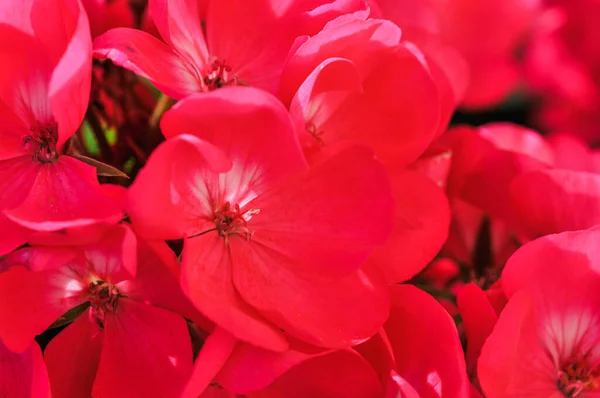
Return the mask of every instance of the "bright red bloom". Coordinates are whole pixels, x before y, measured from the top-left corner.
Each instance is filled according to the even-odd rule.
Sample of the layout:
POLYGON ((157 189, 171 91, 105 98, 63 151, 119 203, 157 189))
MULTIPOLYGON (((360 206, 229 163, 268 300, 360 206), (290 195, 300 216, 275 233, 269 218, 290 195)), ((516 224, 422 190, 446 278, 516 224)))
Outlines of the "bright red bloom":
POLYGON ((535 122, 550 131, 566 132, 576 135, 593 144, 600 143, 600 135, 598 129, 600 106, 600 32, 596 22, 600 16, 600 4, 594 0, 547 0, 547 6, 530 38, 525 55, 528 88, 536 95, 538 107, 535 122))
POLYGON ((502 285, 510 301, 502 312, 496 326, 484 346, 479 361, 478 372, 482 388, 487 398, 521 396, 560 397, 596 397, 600 392, 600 320, 598 309, 600 305, 600 259, 596 244, 600 238, 600 230, 596 229, 547 236, 526 244, 510 258, 502 276, 502 285))
POLYGON ((490 0, 486 1, 472 0, 371 0, 379 5, 382 15, 398 24, 404 31, 406 27, 412 40, 419 45, 424 41, 436 43, 436 36, 441 43, 436 53, 442 56, 440 64, 443 71, 452 72, 447 74, 451 83, 463 86, 467 82, 455 56, 443 46, 451 46, 462 56, 468 65, 468 87, 462 99, 462 106, 472 108, 481 108, 494 106, 507 97, 519 81, 520 75, 520 66, 515 54, 535 20, 538 10, 539 0, 490 0), (450 62, 450 67, 443 65, 450 62))
POLYGON ((144 32, 125 28, 114 29, 94 40, 94 54, 98 57, 109 58, 114 62, 150 80, 164 93, 178 100, 192 93, 210 91, 221 87, 241 84, 254 86, 276 93, 282 66, 296 37, 305 34, 314 34, 330 20, 345 13, 367 8, 363 0, 329 2, 322 0, 297 0, 284 2, 272 0, 248 1, 230 0, 210 1, 206 13, 206 36, 201 27, 198 8, 198 0, 149 0, 149 10, 156 26, 166 44, 144 32))
POLYGON ((182 285, 184 291, 200 311, 237 337, 263 347, 281 351, 287 347, 286 334, 325 347, 344 347, 363 340, 374 334, 387 315, 387 291, 377 286, 378 282, 359 269, 375 246, 382 244, 389 234, 393 217, 393 206, 388 177, 369 149, 361 147, 347 148, 309 170, 287 113, 276 98, 258 89, 236 87, 188 97, 163 116, 161 127, 168 139, 154 152, 130 189, 129 212, 139 233, 156 238, 169 239, 186 238, 182 255, 182 285))
POLYGON ((341 17, 331 22, 318 34, 308 39, 290 56, 283 72, 280 96, 287 102, 291 101, 290 112, 306 156, 311 164, 318 163, 344 145, 360 144, 369 146, 390 171, 396 206, 393 232, 385 246, 376 250, 369 260, 369 266, 381 269, 388 283, 395 283, 409 279, 426 265, 440 249, 446 237, 449 220, 449 209, 443 191, 422 174, 403 170, 405 166, 423 152, 437 132, 440 102, 437 87, 420 52, 411 44, 400 40, 400 29, 388 21, 366 19, 358 13, 341 17))
POLYGON ((38 398, 50 398, 50 387, 47 373, 40 348, 35 342, 27 350, 22 353, 16 353, 8 350, 0 340, 0 396, 7 397, 38 398))
POLYGON ((14 26, 0 25, 0 55, 11 62, 2 62, 0 69, 0 123, 4 127, 0 133, 0 204, 3 245, 20 233, 22 242, 13 242, 12 247, 24 242, 23 229, 10 223, 5 217, 22 226, 36 230, 47 231, 90 224, 99 220, 120 219, 120 209, 101 193, 94 168, 61 153, 65 142, 77 130, 86 110, 90 87, 91 59, 91 43, 86 15, 78 1, 34 1, 16 10, 12 20, 14 26))
POLYGON ((460 126, 450 130, 435 144, 452 151, 451 167, 448 179, 447 190, 451 205, 453 217, 446 249, 455 258, 469 263, 476 248, 483 223, 488 216, 490 224, 492 252, 494 256, 493 261, 495 265, 502 264, 515 249, 513 235, 520 222, 514 213, 509 188, 516 177, 528 171, 550 168, 554 163, 554 153, 551 146, 536 132, 516 125, 505 123, 494 123, 475 128, 460 126))
POLYGON ((191 343, 186 323, 181 314, 191 319, 198 319, 198 314, 182 294, 172 272, 175 266, 175 255, 165 246, 151 245, 137 240, 128 227, 120 226, 105 231, 105 236, 99 242, 81 247, 44 247, 24 249, 11 255, 8 261, 15 264, 0 275, 0 289, 3 295, 0 305, 0 335, 7 346, 17 351, 26 350, 35 335, 42 332, 69 310, 68 319, 82 313, 49 343, 44 354, 50 378, 53 397, 92 396, 103 397, 160 396, 175 396, 182 391, 191 371, 192 361, 191 343))
POLYGON ((370 146, 388 168, 404 166, 422 154, 434 137, 438 127, 440 107, 438 91, 419 50, 409 43, 401 42, 401 30, 389 21, 365 19, 360 15, 346 15, 328 24, 321 32, 305 41, 288 59, 282 77, 280 96, 286 104, 291 102, 290 112, 300 134, 300 140, 309 158, 314 153, 345 141, 359 142, 370 146))

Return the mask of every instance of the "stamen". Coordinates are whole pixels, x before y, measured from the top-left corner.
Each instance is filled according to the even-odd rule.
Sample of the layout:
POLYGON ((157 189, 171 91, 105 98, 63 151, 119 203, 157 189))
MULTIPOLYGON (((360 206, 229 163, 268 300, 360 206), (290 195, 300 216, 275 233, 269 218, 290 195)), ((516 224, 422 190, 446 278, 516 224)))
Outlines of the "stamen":
POLYGON ((232 69, 231 67, 227 65, 225 61, 215 60, 211 65, 206 75, 203 79, 203 89, 205 92, 210 91, 227 86, 236 85, 238 84, 238 78, 235 76, 230 76, 232 69))
POLYGON ((244 212, 241 212, 239 205, 231 206, 230 202, 226 202, 221 208, 214 213, 214 222, 216 226, 216 229, 220 236, 224 237, 226 245, 228 242, 228 235, 236 233, 241 233, 245 235, 248 242, 254 233, 255 232, 248 228, 248 221, 255 215, 259 213, 259 209, 251 209, 244 212))
POLYGON ((42 163, 53 163, 58 159, 59 155, 56 147, 58 139, 58 126, 54 121, 40 125, 35 125, 30 128, 31 134, 23 137, 23 148, 27 151, 31 151, 33 160, 42 163))
POLYGON ((557 388, 565 397, 576 398, 587 391, 600 389, 600 363, 590 364, 588 356, 579 354, 572 357, 566 362, 557 373, 557 388))
POLYGON ((104 323, 105 313, 109 311, 116 313, 119 298, 122 296, 117 288, 110 283, 101 280, 90 282, 88 289, 88 298, 91 305, 91 314, 94 320, 100 328, 104 328, 104 323))

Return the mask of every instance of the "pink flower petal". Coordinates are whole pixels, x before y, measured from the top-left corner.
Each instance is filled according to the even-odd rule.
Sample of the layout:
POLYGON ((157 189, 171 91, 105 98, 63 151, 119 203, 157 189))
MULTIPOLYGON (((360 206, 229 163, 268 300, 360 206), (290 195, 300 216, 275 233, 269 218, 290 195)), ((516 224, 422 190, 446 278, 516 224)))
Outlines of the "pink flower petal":
POLYGON ((161 36, 167 43, 187 60, 191 65, 193 65, 200 71, 206 66, 209 60, 209 55, 203 32, 200 24, 198 0, 150 0, 148 7, 153 20, 161 36))
POLYGON ((118 221, 122 216, 120 206, 101 194, 96 176, 95 168, 67 156, 60 156, 57 162, 39 165, 39 171, 32 188, 24 202, 19 207, 4 212, 10 219, 24 226, 35 230, 50 231, 72 226, 79 226, 88 225, 100 220, 111 220, 118 221))
POLYGON ((29 231, 8 219, 2 214, 0 214, 0 256, 3 256, 27 242, 29 231))
POLYGON ((86 311, 50 341, 44 352, 44 358, 47 365, 51 381, 52 394, 53 398, 66 398, 74 396, 91 396, 94 382, 100 359, 103 343, 104 333, 90 317, 90 312, 86 311))
POLYGON ((116 398, 137 396, 148 397, 152 396, 175 397, 181 393, 192 370, 192 354, 191 343, 186 323, 183 317, 162 309, 139 303, 122 297, 118 304, 118 311, 114 314, 108 311, 105 315, 104 341, 97 374, 91 395, 99 398, 110 397, 116 398))
POLYGON ((317 398, 340 397, 356 398, 363 397, 377 397, 382 395, 382 388, 375 373, 367 361, 351 349, 337 351, 326 355, 312 358, 295 366, 278 378, 275 382, 259 393, 259 397, 280 398, 290 398, 313 397, 317 398))
POLYGON ((485 293, 475 283, 469 283, 460 290, 457 296, 457 305, 463 321, 463 325, 467 339, 467 346, 466 355, 467 369, 472 378, 476 377, 477 362, 482 348, 487 338, 493 330, 498 318, 485 293))
POLYGON ((439 251, 447 238, 450 221, 450 209, 444 192, 426 177, 416 172, 405 171, 395 173, 391 176, 393 193, 396 199, 395 222, 394 228, 390 237, 385 245, 374 250, 368 261, 369 266, 376 267, 382 270, 387 280, 390 284, 406 281, 422 270, 434 257, 439 251))
POLYGON ((183 293, 179 281, 179 273, 175 274, 171 271, 178 266, 176 256, 164 242, 155 242, 151 244, 138 238, 137 243, 137 268, 135 279, 125 280, 118 284, 118 290, 131 299, 168 310, 186 317, 201 326, 206 322, 183 293), (162 253, 158 253, 159 249, 162 253))
POLYGON ((0 341, 0 396, 26 398, 50 398, 50 388, 47 371, 42 356, 40 348, 35 342, 24 352, 19 354, 9 351, 0 341))
POLYGON ((600 224, 600 176, 592 173, 563 170, 538 170, 522 174, 513 180, 510 187, 510 195, 519 225, 529 238, 533 239, 539 236, 568 231, 585 229, 600 224))
POLYGON ((243 394, 263 389, 292 367, 314 356, 325 355, 328 351, 295 342, 288 350, 281 352, 275 352, 244 343, 237 344, 228 360, 221 369, 215 380, 226 389, 239 394, 243 394))
POLYGON ((75 134, 82 121, 88 105, 90 94, 92 59, 91 55, 92 49, 88 19, 84 9, 78 1, 70 0, 66 1, 54 0, 50 2, 36 2, 46 7, 34 7, 32 19, 37 38, 42 38, 47 50, 54 49, 60 58, 53 72, 49 87, 49 98, 53 116, 58 125, 59 140, 56 148, 61 148, 69 137, 75 134), (63 11, 62 18, 56 17, 52 14, 63 11), (64 35, 66 31, 67 35, 60 41, 56 35, 64 35), (64 25, 58 28, 52 25, 59 24, 64 25), (54 21, 49 25, 47 21, 54 21))
POLYGON ((0 275, 0 290, 3 296, 0 302, 0 336, 9 349, 19 352, 26 350, 36 335, 41 333, 64 313, 85 301, 81 295, 82 285, 78 282, 76 266, 44 271, 32 272, 22 266, 15 266, 0 275))
POLYGON ((234 288, 230 258, 222 237, 214 233, 189 239, 185 242, 182 257, 182 267, 181 282, 184 293, 188 296, 194 305, 206 316, 238 338, 256 345, 262 347, 276 351, 281 351, 287 349, 287 342, 280 330, 270 323, 245 302, 234 288))
MULTIPOLYGON (((247 204, 245 208, 260 210, 247 225, 254 233, 249 244, 235 242, 240 255, 250 246, 255 255, 261 255, 256 260, 271 268, 272 264, 297 274, 312 273, 323 276, 338 276, 347 275, 361 266, 375 247, 384 243, 391 232, 393 221, 393 201, 387 173, 369 150, 363 147, 354 146, 315 166, 309 171, 266 192, 247 204)), ((236 277, 245 278, 240 272, 236 277)))
POLYGON ((179 99, 195 92, 202 91, 198 76, 193 67, 170 48, 159 40, 145 32, 127 28, 115 28, 96 38, 93 44, 93 53, 96 58, 108 58, 117 64, 126 68, 141 76, 150 80, 156 87, 167 95, 174 98, 179 99))
POLYGON ((52 64, 45 56, 43 47, 37 39, 18 30, 4 23, 0 28, 0 52, 3 58, 11 59, 11 62, 3 62, 0 66, 0 97, 17 116, 29 127, 34 126, 39 122, 43 123, 52 120, 52 115, 48 98, 49 83, 51 78, 52 64))
POLYGON ((392 289, 392 308, 390 317, 384 327, 392 345, 397 363, 397 371, 423 398, 452 397, 460 398, 468 396, 469 385, 462 348, 454 322, 450 316, 438 302, 431 296, 411 285, 394 285, 392 289))
POLYGON ((40 163, 33 163, 30 156, 22 156, 0 161, 0 209, 4 210, 14 208, 20 205, 28 196, 33 186, 41 167, 40 163))
POLYGON ((212 381, 229 357, 237 344, 238 340, 222 328, 217 327, 211 335, 206 339, 202 348, 195 362, 193 371, 189 381, 187 384, 183 394, 184 397, 197 397, 208 388, 212 381))
POLYGON ((16 157, 27 154, 26 153, 23 143, 23 139, 29 132, 29 128, 24 123, 3 100, 0 100, 0 122, 4 126, 0 133, 0 161, 16 157))
POLYGON ((116 284, 122 281, 135 278, 138 264, 137 253, 137 244, 135 235, 127 225, 121 224, 111 229, 101 240, 85 246, 85 251, 86 263, 93 268, 95 275, 98 279, 116 284))
POLYGON ((219 188, 209 186, 214 195, 222 195, 224 200, 239 203, 246 202, 259 193, 308 168, 307 167, 287 111, 275 97, 256 88, 244 87, 230 87, 203 94, 191 96, 180 102, 164 115, 161 121, 161 128, 167 138, 182 134, 192 134, 222 150, 233 164, 233 168, 224 177, 225 182, 219 182, 219 188))

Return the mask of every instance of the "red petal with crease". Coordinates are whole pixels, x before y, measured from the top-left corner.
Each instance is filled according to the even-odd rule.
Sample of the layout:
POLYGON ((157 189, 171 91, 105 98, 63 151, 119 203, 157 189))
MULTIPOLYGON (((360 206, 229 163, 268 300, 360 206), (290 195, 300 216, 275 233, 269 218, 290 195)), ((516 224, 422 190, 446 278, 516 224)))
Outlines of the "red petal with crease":
POLYGON ((15 266, 0 275, 0 287, 3 297, 0 301, 0 335, 6 346, 15 351, 22 352, 30 345, 36 335, 41 333, 64 313, 85 301, 80 293, 83 287, 78 281, 75 274, 76 270, 65 267, 55 270, 32 272, 22 266, 15 266))
POLYGON ((117 314, 106 312, 105 318, 104 341, 97 374, 92 391, 92 396, 100 398, 126 398, 134 396, 147 397, 155 396, 166 397, 177 397, 183 390, 192 369, 192 356, 191 343, 186 323, 183 317, 162 309, 139 303, 123 297, 119 302, 117 314))
POLYGON ((438 398, 443 392, 443 396, 461 398, 468 396, 469 386, 461 344, 453 319, 435 299, 426 293, 411 285, 396 285, 391 287, 392 295, 392 308, 390 317, 384 327, 392 345, 397 363, 397 372, 424 398, 438 398))
POLYGON ((201 91, 201 86, 197 76, 191 65, 184 60, 165 44, 147 33, 137 30, 126 28, 115 28, 98 37, 94 40, 93 49, 94 56, 98 58, 109 58, 115 63, 130 70, 135 73, 150 80, 161 91, 172 98, 180 99, 192 93, 201 91))
POLYGON ((204 329, 206 320, 194 307, 182 291, 179 282, 179 272, 173 272, 179 265, 173 252, 163 241, 148 243, 138 238, 137 247, 137 271, 134 279, 126 280, 118 284, 118 290, 131 299, 153 306, 162 308, 181 315, 193 321, 204 329))
MULTIPOLYGON (((248 246, 242 242, 237 246, 240 256, 250 245, 255 255, 265 256, 259 260, 269 269, 276 265, 299 275, 308 272, 323 276, 344 276, 358 269, 364 262, 375 247, 385 243, 392 229, 394 212, 392 194, 388 176, 369 148, 353 146, 338 153, 327 160, 315 166, 309 171, 266 192, 247 204, 244 208, 260 210, 247 225, 255 232, 248 246)), ((236 277, 244 278, 240 272, 236 277)))
POLYGON ((30 132, 28 127, 24 123, 4 101, 0 99, 0 122, 3 126, 3 128, 0 132, 0 161, 20 156, 26 154, 23 145, 23 137, 27 135, 30 132))
POLYGON ((287 349, 287 342, 281 331, 265 319, 243 300, 233 286, 231 263, 229 253, 221 237, 216 232, 189 239, 185 242, 182 257, 182 264, 181 283, 184 292, 202 313, 238 338, 258 346, 277 351, 281 351, 287 349))
POLYGON ((0 161, 0 210, 11 209, 20 205, 28 196, 33 186, 41 167, 40 163, 33 163, 30 156, 21 156, 14 158, 0 161))
POLYGON ((262 398, 293 398, 312 397, 316 398, 345 397, 349 398, 380 397, 382 393, 382 388, 376 374, 368 362, 352 349, 338 351, 322 356, 312 358, 295 366, 276 380, 275 382, 265 389, 260 391, 256 396, 262 398))
POLYGON ((100 220, 111 220, 118 221, 122 216, 119 206, 101 194, 95 168, 67 156, 61 156, 56 163, 41 164, 35 181, 25 201, 16 208, 5 212, 10 219, 24 226, 35 230, 46 231, 56 230, 67 227, 88 225, 100 220))
POLYGON ((236 256, 238 249, 232 247, 234 270, 234 283, 241 296, 268 319, 291 335, 312 344, 329 348, 340 348, 347 347, 360 343, 375 334, 388 316, 388 294, 383 281, 360 270, 354 272, 340 279, 321 278, 300 275, 281 264, 279 269, 274 269, 271 259, 262 252, 245 252, 236 256))
POLYGON ((44 359, 47 365, 50 378, 53 398, 68 398, 76 396, 84 397, 91 396, 94 382, 100 359, 103 343, 104 333, 90 317, 89 311, 86 311, 50 341, 44 352, 44 359))
POLYGON ((568 231, 586 229, 600 224, 600 175, 590 173, 565 170, 539 170, 522 174, 514 179, 510 187, 511 200, 519 225, 529 238, 533 239, 539 236, 568 231))
POLYGON ((272 383, 275 379, 285 373, 292 367, 314 356, 323 355, 329 352, 310 346, 306 347, 300 344, 292 344, 288 350, 281 352, 275 352, 244 343, 240 343, 236 346, 231 355, 215 379, 220 385, 233 392, 241 394, 260 390, 272 383))
POLYGON ((393 194, 396 199, 395 224, 390 237, 385 245, 374 250, 368 261, 369 266, 380 268, 390 284, 406 281, 419 272, 430 262, 439 251, 447 238, 450 221, 450 209, 444 191, 424 175, 411 171, 395 172, 391 177, 393 194))
POLYGON ((33 343, 25 352, 19 354, 9 351, 0 340, 0 396, 6 397, 33 398, 50 398, 50 388, 47 371, 42 356, 40 348, 37 343, 33 343))

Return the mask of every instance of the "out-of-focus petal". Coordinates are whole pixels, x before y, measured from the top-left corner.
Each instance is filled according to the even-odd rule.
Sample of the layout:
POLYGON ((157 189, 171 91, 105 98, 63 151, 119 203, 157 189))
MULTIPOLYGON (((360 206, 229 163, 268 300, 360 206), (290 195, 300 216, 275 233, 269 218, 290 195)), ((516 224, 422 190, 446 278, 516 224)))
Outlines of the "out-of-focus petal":
POLYGON ((201 90, 198 73, 194 71, 194 67, 184 60, 165 44, 147 33, 138 30, 126 28, 115 28, 98 37, 94 40, 93 49, 94 56, 98 58, 109 58, 115 63, 132 71, 137 74, 150 80, 160 90, 167 95, 176 99, 180 99, 185 96, 201 90))

